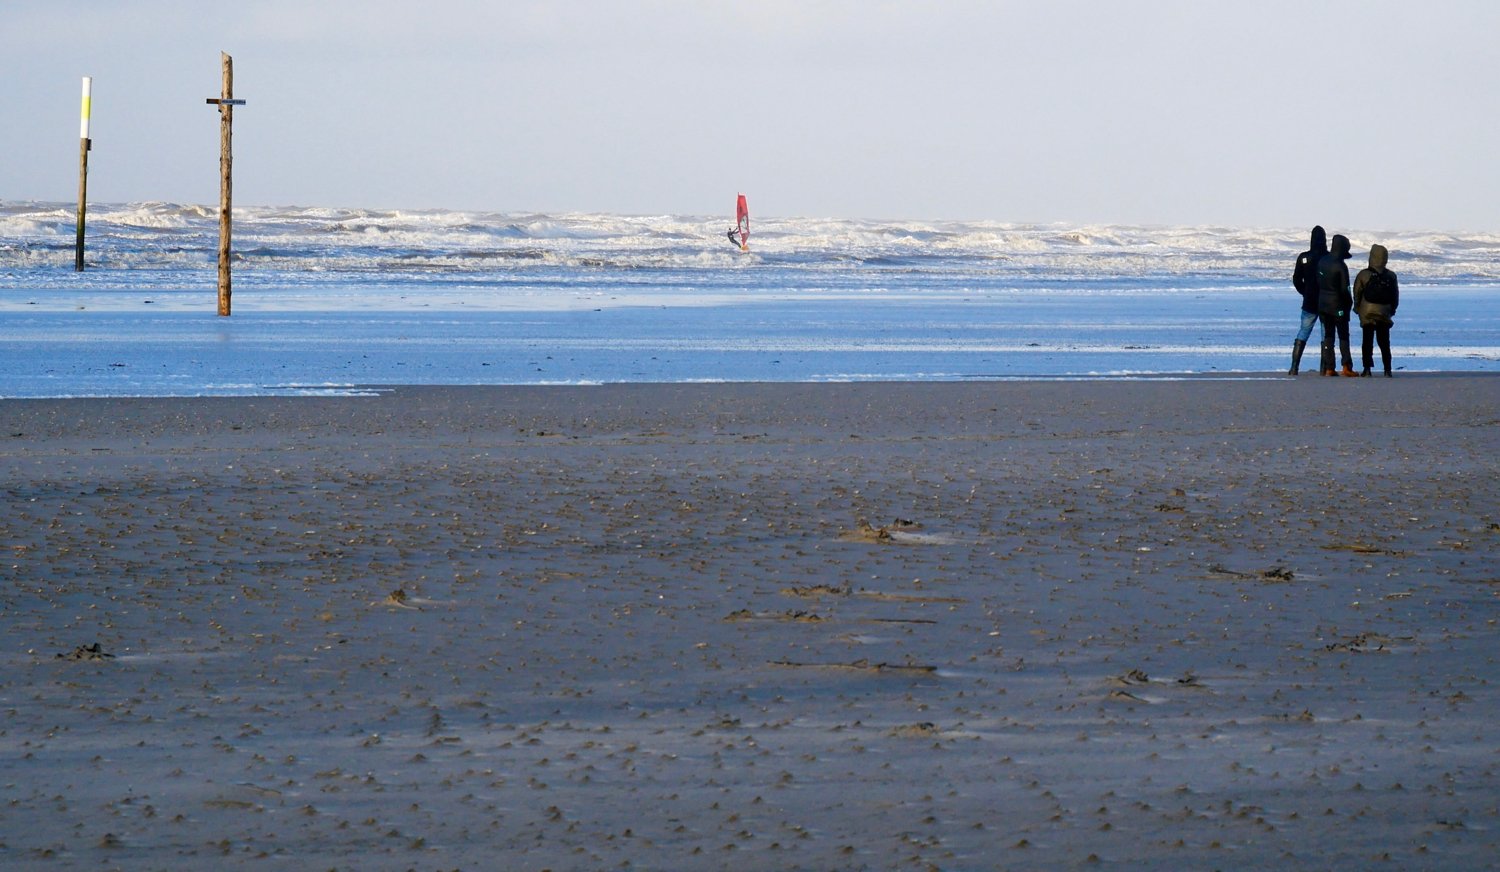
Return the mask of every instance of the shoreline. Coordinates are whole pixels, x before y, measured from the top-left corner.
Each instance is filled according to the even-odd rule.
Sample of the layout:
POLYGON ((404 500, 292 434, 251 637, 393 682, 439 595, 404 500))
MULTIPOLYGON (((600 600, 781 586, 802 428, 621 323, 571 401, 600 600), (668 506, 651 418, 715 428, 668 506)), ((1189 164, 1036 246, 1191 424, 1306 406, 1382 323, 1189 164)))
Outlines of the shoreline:
MULTIPOLYGON (((402 390, 455 390, 560 389, 631 388, 692 386, 767 387, 869 385, 959 385, 1170 382, 1222 382, 1295 380, 1318 377, 1315 371, 1304 369, 1295 379, 1282 371, 1146 372, 1016 375, 977 375, 954 378, 914 379, 729 380, 701 379, 674 381, 612 381, 469 383, 464 382, 419 384, 378 382, 339 384, 287 384, 261 392, 180 394, 66 394, 27 396, 0 394, 0 403, 11 401, 174 400, 288 398, 367 398, 402 390)), ((1500 379, 1500 371, 1474 370, 1398 370, 1395 379, 1500 379)), ((1370 379, 1384 380, 1378 370, 1370 379)))
POLYGON ((1275 379, 649 384, 576 386, 396 387, 371 397, 0 399, 0 485, 6 489, 4 639, 0 863, 18 869, 79 865, 251 867, 274 857, 326 868, 481 867, 580 869, 619 866, 725 868, 1272 866, 1309 869, 1377 863, 1483 869, 1500 848, 1494 673, 1500 585, 1491 557, 1500 546, 1500 381, 1491 374, 1429 373, 1280 387, 1275 379))

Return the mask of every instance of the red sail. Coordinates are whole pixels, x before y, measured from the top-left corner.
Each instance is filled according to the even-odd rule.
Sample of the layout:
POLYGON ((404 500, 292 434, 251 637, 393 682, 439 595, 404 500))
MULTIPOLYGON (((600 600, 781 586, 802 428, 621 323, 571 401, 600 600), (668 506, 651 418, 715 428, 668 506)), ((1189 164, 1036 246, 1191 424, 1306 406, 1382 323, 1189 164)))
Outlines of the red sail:
POLYGON ((748 250, 748 240, 750 232, 748 204, 745 195, 739 193, 736 208, 738 236, 742 250, 748 250))

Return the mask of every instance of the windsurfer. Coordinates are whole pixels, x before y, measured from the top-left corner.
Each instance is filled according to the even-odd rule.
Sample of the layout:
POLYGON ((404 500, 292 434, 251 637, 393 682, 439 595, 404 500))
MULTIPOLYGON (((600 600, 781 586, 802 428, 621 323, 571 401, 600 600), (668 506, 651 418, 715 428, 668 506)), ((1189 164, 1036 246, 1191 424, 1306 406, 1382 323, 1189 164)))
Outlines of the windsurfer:
POLYGON ((750 234, 749 213, 745 194, 738 194, 736 208, 736 227, 728 232, 728 237, 732 244, 736 245, 742 251, 748 251, 748 239, 750 234))

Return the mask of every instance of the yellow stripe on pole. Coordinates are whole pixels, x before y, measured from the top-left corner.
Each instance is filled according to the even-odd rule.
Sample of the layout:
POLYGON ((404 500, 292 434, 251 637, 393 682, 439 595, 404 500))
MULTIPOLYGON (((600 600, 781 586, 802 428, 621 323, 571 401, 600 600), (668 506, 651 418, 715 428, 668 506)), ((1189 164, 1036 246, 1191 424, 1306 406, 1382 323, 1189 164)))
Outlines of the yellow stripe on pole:
POLYGON ((90 138, 91 93, 92 77, 83 77, 82 84, 81 118, 80 127, 80 138, 86 140, 90 138))

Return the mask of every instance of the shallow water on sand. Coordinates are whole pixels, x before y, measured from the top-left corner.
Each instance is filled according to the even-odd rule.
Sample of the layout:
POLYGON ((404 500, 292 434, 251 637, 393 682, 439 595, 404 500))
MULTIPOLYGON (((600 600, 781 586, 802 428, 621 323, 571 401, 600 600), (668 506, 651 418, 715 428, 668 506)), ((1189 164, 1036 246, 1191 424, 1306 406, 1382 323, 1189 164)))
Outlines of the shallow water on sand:
MULTIPOLYGON (((583 384, 616 382, 945 380, 1125 377, 1284 372, 1299 305, 1286 277, 1303 233, 1212 228, 1139 228, 783 219, 760 224, 748 255, 721 244, 712 219, 387 212, 292 208, 237 211, 233 317, 215 316, 214 216, 197 208, 148 203, 102 211, 91 225, 89 270, 74 272, 70 211, 48 204, 0 204, 0 397, 337 393, 391 384, 583 384)), ((1404 289, 1393 342, 1397 371, 1500 371, 1500 239, 1406 232, 1384 235, 1404 289)))

